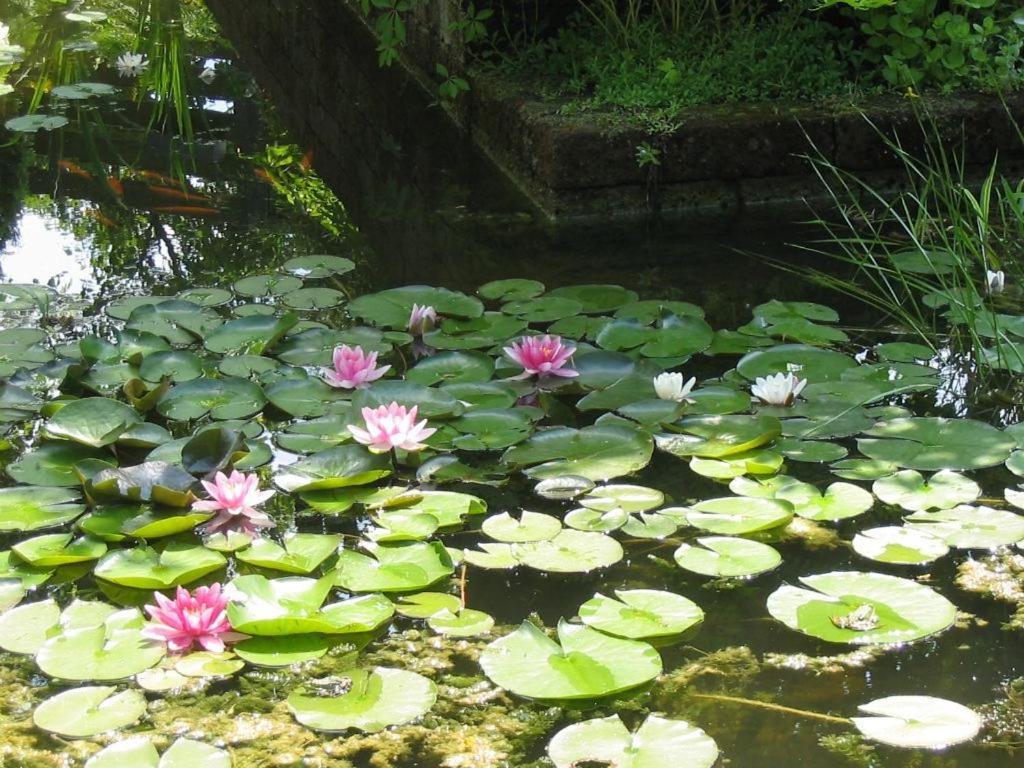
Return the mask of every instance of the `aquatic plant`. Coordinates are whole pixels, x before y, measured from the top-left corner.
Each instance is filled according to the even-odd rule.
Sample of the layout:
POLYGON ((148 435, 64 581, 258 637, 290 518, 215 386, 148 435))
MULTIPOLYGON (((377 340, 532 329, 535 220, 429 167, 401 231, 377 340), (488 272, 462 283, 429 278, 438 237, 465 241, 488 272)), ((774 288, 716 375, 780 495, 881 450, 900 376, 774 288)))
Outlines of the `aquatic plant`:
POLYGON ((173 600, 154 592, 155 605, 148 605, 144 608, 151 618, 151 624, 142 631, 144 636, 167 643, 168 649, 173 652, 183 652, 197 644, 207 651, 219 653, 224 651, 226 642, 234 642, 246 636, 232 632, 225 609, 228 601, 218 582, 208 586, 198 587, 193 594, 179 585, 173 600))
POLYGON ((425 448, 423 441, 435 433, 436 429, 427 427, 427 419, 417 420, 419 405, 408 408, 393 401, 390 405, 382 405, 376 408, 365 407, 360 411, 366 428, 348 424, 348 430, 356 441, 369 447, 372 452, 380 453, 396 449, 413 452, 425 448))
POLYGON ((530 376, 550 376, 571 378, 580 374, 567 365, 576 350, 574 346, 562 343, 560 336, 545 335, 541 337, 528 336, 513 342, 511 346, 503 348, 506 355, 523 368, 522 378, 530 376))
POLYGON ((263 528, 273 527, 274 522, 267 514, 254 508, 263 503, 274 495, 274 490, 259 490, 259 477, 254 474, 246 475, 236 470, 229 475, 217 471, 213 482, 202 480, 202 484, 211 497, 210 499, 197 501, 192 504, 193 509, 204 512, 213 512, 217 515, 206 524, 206 530, 211 533, 239 531, 245 533, 252 534, 263 528))
POLYGON ((333 370, 325 370, 324 375, 325 381, 332 386, 344 389, 354 389, 367 386, 383 376, 391 367, 390 365, 376 366, 378 352, 374 351, 366 354, 360 346, 350 347, 346 344, 334 349, 333 358, 333 370))

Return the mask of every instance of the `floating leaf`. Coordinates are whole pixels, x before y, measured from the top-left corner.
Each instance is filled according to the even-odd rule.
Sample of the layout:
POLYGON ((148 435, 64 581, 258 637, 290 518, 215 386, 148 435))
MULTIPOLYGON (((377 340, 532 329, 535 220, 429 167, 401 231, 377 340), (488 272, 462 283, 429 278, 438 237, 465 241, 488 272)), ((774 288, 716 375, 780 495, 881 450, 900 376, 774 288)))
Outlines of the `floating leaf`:
POLYGON ((391 468, 388 456, 383 454, 373 454, 362 446, 344 445, 325 450, 294 463, 275 476, 274 481, 277 486, 286 492, 327 490, 368 484, 390 474, 391 468))
POLYGON ((673 720, 651 714, 647 717, 635 733, 629 732, 618 715, 588 720, 571 725, 556 733, 547 746, 548 756, 557 768, 581 768, 592 764, 617 768, 710 768, 717 762, 718 750, 715 741, 700 729, 682 720, 673 720))
POLYGON ((523 442, 508 449, 502 457, 502 463, 517 467, 529 467, 525 472, 530 478, 544 479, 570 475, 580 476, 596 481, 609 479, 640 470, 650 461, 653 446, 649 436, 638 430, 616 425, 597 425, 580 429, 558 427, 540 432, 523 442))
POLYGON ((373 544, 367 547, 368 555, 349 550, 340 550, 334 578, 337 585, 352 592, 407 592, 422 589, 451 574, 453 567, 449 554, 439 542, 413 542, 396 544, 373 544))
POLYGON ((0 531, 29 531, 61 525, 80 516, 85 509, 83 505, 75 503, 80 495, 76 490, 61 488, 26 487, 0 488, 0 531))
POLYGON ((159 551, 145 546, 108 552, 95 567, 94 572, 97 577, 123 586, 141 589, 160 590, 191 583, 226 565, 226 559, 218 552, 210 550, 200 545, 183 542, 172 542, 159 551))
POLYGON ((588 627, 559 621, 557 643, 528 620, 513 632, 490 643, 481 654, 480 663, 486 675, 497 685, 526 698, 557 700, 595 699, 637 687, 654 679, 662 670, 661 659, 656 650, 646 643, 608 636, 588 627))
POLYGON ((311 572, 327 559, 337 548, 341 541, 341 536, 335 535, 289 532, 283 536, 283 547, 265 538, 257 538, 249 548, 238 551, 235 556, 240 561, 257 566, 297 574, 306 574, 311 572))
POLYGON ((53 677, 77 681, 110 681, 128 678, 155 665, 164 657, 166 650, 164 644, 145 638, 142 633, 144 621, 141 613, 134 609, 110 614, 102 625, 79 628, 69 628, 46 640, 36 653, 36 663, 43 672, 53 677))
POLYGON ((943 540, 922 530, 911 527, 887 526, 860 531, 853 539, 852 546, 857 553, 872 560, 888 563, 917 565, 929 563, 945 555, 949 548, 943 540))
POLYGON ((771 615, 791 628, 829 642, 844 642, 861 645, 906 643, 939 632, 951 626, 956 616, 956 607, 929 587, 906 579, 875 573, 851 572, 833 572, 799 579, 807 588, 784 585, 768 597, 768 609, 771 615), (847 617, 863 615, 865 621, 860 625, 853 625, 847 617))
POLYGON ((967 419, 951 419, 936 417, 912 417, 880 422, 865 433, 870 437, 858 439, 858 449, 869 458, 896 463, 905 468, 928 471, 978 469, 1003 463, 1017 444, 1012 437, 985 423, 967 419))
POLYGON ((48 436, 66 439, 96 448, 102 447, 115 442, 131 425, 141 422, 141 418, 135 410, 129 406, 112 399, 100 397, 69 401, 47 423, 45 429, 48 436))
POLYGON ((774 569, 783 561, 778 551, 769 545, 745 539, 732 537, 703 537, 697 539, 698 546, 683 543, 673 555, 677 563, 686 570, 708 576, 723 577, 752 577, 774 569))
POLYGON ((523 511, 518 520, 507 513, 503 513, 486 518, 481 525, 483 533, 491 538, 502 542, 517 543, 548 540, 552 538, 561 531, 562 525, 558 518, 550 515, 527 511, 523 511))
POLYGON ((977 483, 963 475, 949 470, 943 470, 936 473, 927 480, 916 470, 902 470, 892 475, 876 480, 872 487, 874 494, 885 503, 901 507, 909 511, 925 511, 931 509, 946 509, 975 501, 981 495, 981 490, 977 483))
POLYGON ((815 486, 805 483, 793 483, 782 488, 775 494, 775 498, 792 504, 795 512, 798 516, 817 521, 835 521, 857 516, 870 510, 875 503, 871 493, 854 484, 842 482, 836 482, 828 486, 822 493, 815 486))
POLYGON ((990 549, 1015 543, 1024 539, 1024 516, 985 506, 960 505, 951 509, 932 512, 917 512, 904 519, 908 527, 925 532, 942 540, 950 547, 965 549, 990 549))
POLYGON ((892 696, 875 700, 857 707, 870 717, 852 717, 854 724, 863 735, 872 740, 896 747, 938 750, 973 739, 984 725, 981 717, 969 708, 955 702, 928 696, 892 696))
POLYGON ((33 713, 33 722, 41 729, 69 738, 84 738, 131 725, 140 719, 146 711, 147 705, 145 698, 139 691, 127 690, 116 694, 116 687, 96 686, 75 688, 58 694, 40 704, 33 713))
POLYGON ((256 636, 243 641, 232 647, 236 654, 250 664, 267 667, 284 667, 302 663, 320 658, 326 654, 330 647, 328 640, 322 634, 296 634, 280 636, 256 636))
POLYGON ((263 390, 256 384, 244 379, 227 377, 217 379, 199 378, 176 385, 161 399, 157 407, 158 412, 167 418, 182 421, 195 420, 207 415, 215 419, 239 419, 248 417, 260 411, 267 402, 263 390))
POLYGON ((630 639, 640 639, 678 635, 703 621, 704 613, 697 605, 685 597, 669 592, 645 589, 615 590, 616 599, 597 594, 579 607, 579 615, 584 624, 608 634, 630 639))
POLYGON ((739 497, 723 497, 702 501, 691 507, 686 514, 686 519, 689 524, 697 528, 719 534, 732 535, 742 535, 777 528, 791 522, 793 515, 793 506, 788 502, 774 499, 739 497))
POLYGON ((27 451, 7 465, 6 472, 17 482, 39 486, 70 487, 79 485, 81 481, 75 466, 85 462, 105 461, 112 467, 116 461, 114 456, 101 450, 77 443, 61 442, 44 443, 33 450, 27 451))
POLYGON ((435 683, 421 675, 403 670, 376 667, 372 670, 353 669, 331 686, 324 686, 320 689, 301 688, 291 693, 287 700, 289 710, 301 724, 314 730, 328 732, 341 732, 353 729, 371 733, 412 721, 429 711, 436 700, 437 693, 435 683))

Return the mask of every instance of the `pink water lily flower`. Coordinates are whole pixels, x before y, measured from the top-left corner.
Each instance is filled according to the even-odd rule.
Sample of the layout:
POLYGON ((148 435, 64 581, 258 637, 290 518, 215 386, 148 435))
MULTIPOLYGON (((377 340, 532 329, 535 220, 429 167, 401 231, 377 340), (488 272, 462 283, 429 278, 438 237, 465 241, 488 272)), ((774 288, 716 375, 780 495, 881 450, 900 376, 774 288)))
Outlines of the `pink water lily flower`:
POLYGON ((436 325, 438 316, 434 307, 429 305, 422 305, 414 304, 410 316, 408 323, 408 330, 415 336, 421 336, 433 329, 436 325))
POLYGON ((194 594, 179 586, 173 601, 158 592, 154 594, 156 605, 145 605, 152 622, 143 629, 143 636, 166 643, 170 651, 179 652, 187 650, 197 643, 207 651, 218 653, 225 651, 225 642, 233 642, 247 638, 243 634, 232 632, 226 612, 227 599, 222 593, 220 584, 216 583, 208 587, 204 586, 196 589, 194 594))
POLYGON ((343 345, 333 351, 333 370, 328 369, 324 371, 324 380, 333 387, 347 389, 353 389, 366 387, 372 382, 382 377, 391 367, 390 365, 376 366, 378 352, 365 353, 360 346, 351 347, 343 345))
POLYGON ((369 447, 372 452, 381 453, 397 448, 406 451, 418 451, 425 447, 423 441, 435 433, 436 429, 427 427, 427 419, 416 422, 418 407, 414 406, 409 410, 393 401, 390 405, 373 408, 366 407, 361 410, 366 429, 349 424, 348 429, 356 441, 369 447))
POLYGON ((525 378, 531 375, 541 376, 546 375, 561 377, 577 377, 579 373, 566 365, 576 350, 574 346, 563 344, 560 336, 545 335, 525 337, 503 349, 507 356, 523 367, 524 373, 514 378, 525 378))
POLYGON ((212 499, 193 502, 192 509, 199 511, 210 511, 219 513, 206 524, 204 529, 206 533, 239 531, 251 534, 256 533, 259 528, 273 527, 274 522, 267 514, 254 508, 274 495, 274 490, 259 491, 259 477, 255 474, 246 475, 235 470, 228 477, 222 472, 217 473, 213 482, 202 480, 202 484, 212 499))

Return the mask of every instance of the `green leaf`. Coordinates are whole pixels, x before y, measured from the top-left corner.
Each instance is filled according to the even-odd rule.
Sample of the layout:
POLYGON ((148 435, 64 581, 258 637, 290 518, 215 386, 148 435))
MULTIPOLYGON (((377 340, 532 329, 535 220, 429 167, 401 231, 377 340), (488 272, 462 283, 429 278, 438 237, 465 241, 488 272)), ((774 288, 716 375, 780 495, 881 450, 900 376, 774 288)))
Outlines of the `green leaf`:
POLYGON ((117 464, 113 454, 81 444, 65 442, 53 442, 43 444, 33 450, 26 451, 14 461, 7 465, 6 472, 17 482, 39 486, 70 487, 79 485, 81 481, 75 469, 76 465, 88 461, 105 461, 113 467, 117 464))
POLYGON ((929 512, 916 512, 904 519, 908 527, 927 533, 944 541, 948 546, 963 549, 992 549, 996 547, 1010 545, 1024 539, 1024 516, 985 506, 960 505, 952 509, 929 512))
POLYGON ((70 401, 59 410, 47 423, 45 427, 46 434, 51 437, 66 439, 96 448, 102 447, 116 442, 123 432, 132 425, 140 422, 141 418, 135 410, 129 406, 109 398, 97 397, 70 401))
POLYGON ((285 492, 327 490, 368 484, 391 474, 390 458, 383 454, 373 454, 361 445, 342 445, 319 452, 286 467, 274 477, 275 484, 285 492))
POLYGON ((171 542, 159 551, 145 546, 108 552, 95 567, 94 573, 97 577, 119 585, 141 589, 160 590, 191 583, 223 567, 227 563, 223 555, 199 545, 185 542, 171 542))
POLYGON ((451 574, 454 569, 449 554, 439 542, 412 542, 392 544, 367 544, 368 555, 346 549, 340 551, 334 576, 335 584, 351 592, 408 592, 423 589, 451 574))
POLYGON ((910 417, 881 422, 865 432, 870 437, 858 439, 858 449, 869 458, 884 461, 890 461, 909 469, 935 471, 944 469, 961 470, 983 468, 1003 463, 1017 445, 1015 439, 986 423, 967 419, 950 419, 938 417, 910 417))
POLYGON ((227 377, 218 379, 199 378, 176 385, 161 399, 157 407, 158 412, 167 418, 182 421, 195 420, 207 415, 218 420, 245 418, 259 412, 267 402, 263 390, 256 384, 244 379, 227 377))
POLYGON ((713 739, 698 728, 682 720, 673 720, 651 714, 647 717, 635 733, 629 732, 618 715, 588 720, 573 724, 556 733, 548 745, 547 752, 556 768, 578 768, 589 765, 605 765, 617 768, 710 768, 717 762, 718 749, 713 739))
POLYGON ((115 693, 117 689, 111 686, 77 687, 58 694, 41 703, 33 713, 33 721, 37 727, 67 738, 84 738, 131 725, 142 717, 147 707, 146 699, 140 691, 131 690, 115 693))
POLYGON ((307 574, 313 571, 335 551, 341 542, 341 536, 335 535, 287 532, 283 538, 283 547, 265 538, 257 538, 249 548, 237 552, 235 556, 237 560, 256 566, 297 574, 307 574))
POLYGON ((557 643, 532 623, 524 622, 512 633, 490 643, 481 654, 480 663, 485 673, 495 684, 523 697, 546 700, 584 700, 600 698, 643 685, 658 676, 662 670, 662 661, 656 650, 646 643, 608 636, 588 627, 559 621, 557 643))
POLYGON ((787 524, 793 519, 793 506, 788 502, 776 499, 737 497, 707 499, 693 505, 686 514, 686 521, 696 528, 718 534, 731 535, 741 535, 778 528, 787 524))
POLYGON ((892 746, 906 748, 939 750, 974 739, 984 724, 982 718, 972 710, 958 703, 934 697, 913 695, 909 696, 892 696, 874 700, 857 708, 871 716, 852 718, 855 727, 868 739, 892 746))
POLYGON ((596 481, 609 479, 638 471, 646 466, 650 460, 653 448, 651 438, 641 431, 618 425, 596 425, 579 429, 558 427, 539 432, 527 440, 508 449, 502 456, 502 463, 515 467, 529 467, 523 471, 531 478, 543 479, 569 475, 577 475, 596 481))
POLYGON ((682 633, 703 621, 704 613, 697 605, 685 597, 669 592, 647 589, 615 590, 616 600, 598 593, 579 607, 579 616, 585 625, 620 638, 637 639, 674 636, 682 633))
POLYGON ((977 483, 963 475, 949 470, 939 471, 927 480, 916 470, 902 470, 892 475, 876 480, 872 487, 874 494, 885 503, 900 507, 909 511, 925 511, 931 509, 946 509, 973 502, 981 495, 981 490, 977 483))
POLYGON ((782 558, 778 551, 769 545, 745 539, 732 537, 702 537, 697 539, 697 546, 684 543, 674 552, 674 558, 679 565, 686 570, 709 576, 734 578, 741 577, 752 577, 774 569, 782 563, 782 558))
POLYGON ((287 700, 288 708, 299 723, 311 729, 326 732, 342 732, 353 729, 371 733, 415 720, 430 710, 436 700, 437 692, 435 684, 427 678, 409 671, 377 667, 372 670, 356 669, 349 670, 345 678, 329 687, 325 686, 320 689, 301 688, 291 693, 287 700))
POLYGON ((949 548, 943 540, 923 530, 912 527, 887 526, 864 530, 857 533, 852 542, 853 549, 862 556, 878 562, 897 564, 919 565, 929 563, 945 555, 949 548))
POLYGON ((0 488, 0 531, 28 531, 59 526, 76 518, 86 509, 83 505, 71 502, 77 501, 80 495, 76 490, 61 488, 26 487, 0 488))
POLYGON ((799 579, 807 588, 784 585, 768 597, 768 609, 771 615, 791 628, 826 641, 864 645, 905 643, 937 633, 951 626, 956 616, 956 606, 927 586, 906 579, 875 573, 851 572, 833 572, 799 579))

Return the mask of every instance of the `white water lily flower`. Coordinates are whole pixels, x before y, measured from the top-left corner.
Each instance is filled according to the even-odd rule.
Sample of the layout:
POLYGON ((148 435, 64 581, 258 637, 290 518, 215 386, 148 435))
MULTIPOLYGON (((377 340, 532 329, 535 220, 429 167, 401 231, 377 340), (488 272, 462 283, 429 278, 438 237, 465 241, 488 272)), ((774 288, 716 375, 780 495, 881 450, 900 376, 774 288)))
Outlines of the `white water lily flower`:
POLYGON ((9 35, 10 29, 8 25, 0 21, 0 46, 7 46, 10 44, 9 35))
POLYGON ((212 66, 206 66, 201 72, 198 77, 205 85, 211 85, 216 78, 216 69, 212 66))
POLYGON ((751 393, 762 402, 769 405, 786 406, 792 405, 796 398, 803 390, 807 384, 807 379, 800 379, 792 373, 778 373, 770 376, 756 378, 754 383, 751 387, 751 393))
POLYGON ((696 384, 696 378, 692 377, 684 383, 684 378, 682 374, 677 372, 665 372, 654 377, 653 384, 657 397, 663 400, 670 400, 681 402, 688 399, 688 395, 696 384))
POLYGON ((986 270, 986 282, 989 295, 996 295, 1002 293, 1005 287, 1005 276, 1003 270, 994 271, 990 270, 986 270))
POLYGON ((116 62, 116 67, 119 73, 122 78, 133 77, 139 77, 144 73, 149 63, 143 54, 126 52, 119 57, 116 62))

